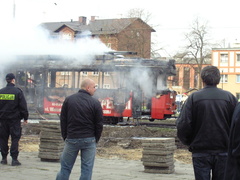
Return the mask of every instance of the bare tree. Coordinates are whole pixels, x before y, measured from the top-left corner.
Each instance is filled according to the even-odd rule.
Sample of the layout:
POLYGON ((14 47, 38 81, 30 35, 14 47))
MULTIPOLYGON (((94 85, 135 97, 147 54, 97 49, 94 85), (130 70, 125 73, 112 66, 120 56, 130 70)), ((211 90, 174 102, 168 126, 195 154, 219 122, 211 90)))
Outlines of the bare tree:
POLYGON ((132 18, 136 17, 142 19, 145 23, 149 23, 151 19, 151 15, 152 17, 151 13, 146 11, 146 10, 138 8, 134 8, 136 9, 130 9, 127 13, 127 17, 132 18))
POLYGON ((188 62, 189 63, 191 62, 197 64, 197 70, 198 80, 197 87, 198 89, 202 88, 202 84, 200 78, 200 73, 204 64, 208 63, 207 60, 209 59, 210 49, 211 51, 210 44, 208 37, 209 30, 208 23, 206 22, 201 22, 200 18, 198 16, 193 22, 191 26, 191 30, 190 32, 185 34, 185 37, 187 41, 186 51, 185 55, 186 59, 188 62))

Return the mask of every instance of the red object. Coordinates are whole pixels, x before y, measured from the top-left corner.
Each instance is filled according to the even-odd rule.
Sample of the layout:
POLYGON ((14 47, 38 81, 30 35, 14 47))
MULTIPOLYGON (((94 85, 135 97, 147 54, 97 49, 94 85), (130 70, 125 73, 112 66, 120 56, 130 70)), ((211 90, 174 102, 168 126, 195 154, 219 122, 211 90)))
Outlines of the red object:
POLYGON ((176 108, 175 99, 176 94, 172 92, 168 92, 167 94, 164 94, 158 97, 153 97, 152 99, 151 114, 151 118, 154 119, 165 119, 169 116, 170 116, 175 113, 176 108))
POLYGON ((101 100, 100 100, 103 111, 103 115, 106 117, 131 117, 132 115, 132 98, 131 96, 125 105, 125 108, 122 113, 117 112, 114 106, 112 98, 109 97, 101 100))
POLYGON ((60 114, 62 105, 62 103, 57 100, 55 101, 49 101, 45 96, 44 98, 44 113, 51 113, 60 114))

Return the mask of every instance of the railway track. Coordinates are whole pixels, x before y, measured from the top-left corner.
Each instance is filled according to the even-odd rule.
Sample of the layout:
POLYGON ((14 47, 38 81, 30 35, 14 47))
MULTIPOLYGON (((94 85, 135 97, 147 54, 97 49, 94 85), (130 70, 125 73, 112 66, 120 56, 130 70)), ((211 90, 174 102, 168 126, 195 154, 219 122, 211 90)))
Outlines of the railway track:
MULTIPOLYGON (((126 121, 120 122, 116 124, 112 124, 104 123, 104 125, 121 126, 140 126, 155 127, 166 128, 170 128, 174 129, 176 128, 175 119, 170 119, 172 120, 164 120, 151 122, 148 120, 129 121, 126 121)), ((39 119, 31 119, 30 118, 29 123, 39 123, 39 121, 50 120, 56 120, 56 119, 41 119, 37 118, 39 119)), ((60 119, 57 119, 57 121, 58 120, 60 119)))
POLYGON ((122 126, 139 126, 156 127, 167 128, 171 128, 175 129, 176 127, 176 123, 175 125, 176 119, 168 119, 166 120, 157 121, 152 122, 148 120, 144 120, 132 121, 124 121, 117 124, 117 125, 122 126))
POLYGON ((156 127, 167 128, 171 128, 175 129, 176 127, 176 125, 171 123, 141 123, 139 124, 143 126, 144 125, 148 127, 156 127))

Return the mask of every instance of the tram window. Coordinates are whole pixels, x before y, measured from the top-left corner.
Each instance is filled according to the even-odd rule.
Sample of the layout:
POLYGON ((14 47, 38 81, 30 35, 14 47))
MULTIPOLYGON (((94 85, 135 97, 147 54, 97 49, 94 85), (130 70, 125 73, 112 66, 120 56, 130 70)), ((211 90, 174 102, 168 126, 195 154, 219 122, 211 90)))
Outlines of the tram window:
POLYGON ((88 76, 88 72, 84 71, 82 73, 83 76, 88 76))
POLYGON ((98 76, 99 74, 100 73, 96 71, 94 72, 93 73, 94 76, 98 76))
POLYGON ((71 72, 67 71, 61 71, 61 75, 69 75, 67 76, 71 75, 71 72))
POLYGON ((105 89, 110 89, 110 84, 104 84, 103 87, 105 89))
POLYGON ((65 88, 68 88, 68 84, 65 84, 61 87, 65 88))
POLYGON ((104 72, 105 77, 106 76, 109 76, 110 75, 109 72, 104 72))

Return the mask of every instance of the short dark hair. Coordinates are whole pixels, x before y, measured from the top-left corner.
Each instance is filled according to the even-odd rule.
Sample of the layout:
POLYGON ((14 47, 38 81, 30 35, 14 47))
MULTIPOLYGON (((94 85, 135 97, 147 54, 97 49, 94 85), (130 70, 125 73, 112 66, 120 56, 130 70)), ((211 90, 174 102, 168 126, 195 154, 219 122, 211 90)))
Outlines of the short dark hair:
POLYGON ((218 68, 214 66, 207 66, 203 68, 201 72, 201 78, 203 82, 207 85, 215 85, 219 84, 221 76, 220 78, 220 72, 218 68))
POLYGON ((8 73, 6 76, 6 80, 9 84, 14 78, 15 80, 15 75, 12 73, 8 73))

